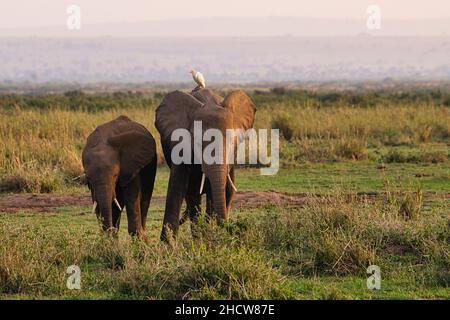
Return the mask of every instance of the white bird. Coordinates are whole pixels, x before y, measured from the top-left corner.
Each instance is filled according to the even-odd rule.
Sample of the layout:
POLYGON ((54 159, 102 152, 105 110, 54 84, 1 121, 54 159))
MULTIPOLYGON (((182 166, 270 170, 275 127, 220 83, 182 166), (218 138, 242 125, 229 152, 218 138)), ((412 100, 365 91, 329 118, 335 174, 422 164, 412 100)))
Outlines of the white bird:
POLYGON ((189 72, 191 73, 194 80, 198 85, 194 90, 196 90, 201 89, 206 87, 205 82, 205 80, 202 74, 194 69, 193 69, 189 72))

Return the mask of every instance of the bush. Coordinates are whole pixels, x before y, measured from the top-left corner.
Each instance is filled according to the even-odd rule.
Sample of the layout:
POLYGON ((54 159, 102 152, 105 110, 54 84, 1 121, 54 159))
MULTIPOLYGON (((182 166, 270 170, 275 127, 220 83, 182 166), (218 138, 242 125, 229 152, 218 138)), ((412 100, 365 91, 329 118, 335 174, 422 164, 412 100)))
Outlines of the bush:
POLYGON ((25 169, 20 169, 15 172, 11 173, 0 179, 0 192, 17 192, 40 193, 49 193, 62 190, 64 185, 64 180, 61 174, 53 171, 57 170, 43 169, 40 172, 34 169, 27 170, 25 169))
POLYGON ((291 123, 291 119, 287 115, 281 114, 283 115, 279 115, 273 119, 272 118, 271 128, 274 129, 279 129, 282 136, 288 141, 292 139, 294 135, 294 131, 293 127, 291 123))
POLYGON ((390 149, 392 150, 389 150, 387 154, 386 154, 382 157, 382 161, 386 163, 405 163, 418 162, 418 158, 417 155, 409 153, 400 150, 394 149, 390 149))
POLYGON ((443 163, 447 162, 448 158, 448 156, 445 152, 441 151, 434 151, 432 152, 427 152, 423 153, 420 157, 420 161, 422 162, 429 163, 443 163))
POLYGON ((349 138, 347 139, 341 139, 338 143, 336 147, 336 154, 340 157, 345 159, 358 160, 364 160, 368 158, 367 142, 363 140, 356 138, 349 138))
POLYGON ((447 154, 443 151, 438 150, 436 151, 415 151, 417 152, 403 150, 399 149, 391 149, 381 157, 381 160, 386 163, 417 163, 421 162, 426 163, 445 163, 448 159, 447 154))
POLYGON ((418 192, 407 192, 402 195, 399 202, 400 207, 399 212, 406 220, 413 219, 417 219, 420 214, 422 208, 423 202, 423 194, 421 190, 416 191, 418 192))

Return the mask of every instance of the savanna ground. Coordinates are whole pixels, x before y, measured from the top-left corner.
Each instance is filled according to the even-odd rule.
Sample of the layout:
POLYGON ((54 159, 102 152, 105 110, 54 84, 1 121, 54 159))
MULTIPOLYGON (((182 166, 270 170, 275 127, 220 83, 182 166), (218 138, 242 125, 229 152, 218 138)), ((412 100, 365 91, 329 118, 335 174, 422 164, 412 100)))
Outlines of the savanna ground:
POLYGON ((212 299, 394 299, 402 298, 450 299, 450 91, 448 85, 424 86, 378 89, 369 87, 346 90, 295 89, 254 90, 250 92, 258 106, 255 128, 279 128, 283 135, 280 148, 281 169, 276 176, 260 176, 257 168, 241 168, 237 173, 238 193, 229 223, 221 228, 201 221, 195 240, 191 235, 189 222, 182 226, 177 242, 170 248, 159 242, 168 172, 161 157, 155 188, 155 194, 148 218, 149 244, 130 238, 126 232, 126 214, 122 218, 122 227, 118 239, 108 239, 101 234, 90 204, 87 188, 80 177, 82 171, 80 156, 87 135, 98 125, 123 114, 143 124, 158 138, 154 125, 154 111, 164 93, 119 92, 100 94, 88 94, 76 91, 59 94, 22 95, 6 94, 0 96, 0 235, 0 298, 31 298, 212 299), (82 290, 68 290, 66 268, 74 263, 82 269, 82 290), (381 269, 381 290, 372 291, 366 288, 366 267, 377 264, 381 269))

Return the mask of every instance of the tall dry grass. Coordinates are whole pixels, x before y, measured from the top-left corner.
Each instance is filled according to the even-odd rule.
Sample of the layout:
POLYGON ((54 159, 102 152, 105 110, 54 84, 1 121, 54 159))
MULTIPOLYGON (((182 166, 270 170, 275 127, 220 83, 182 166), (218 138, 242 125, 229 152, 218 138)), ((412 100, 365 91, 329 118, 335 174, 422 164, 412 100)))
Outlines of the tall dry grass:
POLYGON ((151 131, 155 138, 159 137, 154 126, 154 109, 145 109, 129 108, 125 110, 113 110, 101 111, 94 113, 78 111, 50 110, 42 111, 30 109, 26 110, 17 109, 9 110, 0 110, 0 176, 3 176, 3 189, 7 191, 49 192, 59 190, 66 186, 77 182, 72 180, 82 174, 81 153, 87 137, 98 125, 114 119, 123 114, 142 124, 151 131))
POLYGON ((305 140, 312 139, 327 140, 349 138, 365 139, 374 144, 409 145, 434 140, 445 140, 450 138, 450 108, 425 105, 410 105, 395 107, 388 105, 382 105, 371 108, 339 107, 319 108, 300 108, 292 106, 274 105, 269 112, 258 112, 257 127, 278 127, 282 132, 286 131, 289 139, 296 139, 305 140))
MULTIPOLYGON (((444 106, 407 104, 403 106, 382 104, 372 107, 339 106, 322 108, 308 105, 300 106, 293 100, 288 99, 281 104, 277 102, 263 105, 258 109, 255 128, 279 128, 284 137, 281 146, 282 165, 290 165, 302 161, 316 161, 363 160, 369 157, 368 149, 386 146, 419 146, 431 142, 449 143, 450 135, 450 108, 444 106)), ((113 119, 122 114, 126 115, 147 127, 158 141, 159 137, 154 126, 154 111, 157 103, 152 103, 147 107, 124 104, 121 108, 104 108, 94 112, 90 109, 69 110, 60 108, 14 107, 0 109, 0 190, 7 191, 48 192, 61 190, 76 183, 73 179, 82 174, 81 153, 87 137, 98 125, 113 119)), ((420 157, 417 161, 441 162, 448 160, 448 146, 446 151, 440 151, 436 154, 420 157)), ((160 163, 164 160, 158 143, 160 163)))
POLYGON ((417 105, 392 106, 387 104, 369 108, 345 106, 322 108, 309 107, 301 108, 291 105, 275 105, 258 113, 256 126, 262 128, 266 127, 279 128, 286 141, 280 149, 281 157, 285 159, 285 164, 290 164, 300 161, 310 161, 315 162, 349 160, 364 160, 369 158, 369 149, 376 149, 402 146, 412 148, 421 148, 429 143, 441 143, 442 149, 428 152, 415 158, 413 162, 443 162, 448 160, 449 151, 448 146, 450 139, 450 108, 441 106, 417 105))

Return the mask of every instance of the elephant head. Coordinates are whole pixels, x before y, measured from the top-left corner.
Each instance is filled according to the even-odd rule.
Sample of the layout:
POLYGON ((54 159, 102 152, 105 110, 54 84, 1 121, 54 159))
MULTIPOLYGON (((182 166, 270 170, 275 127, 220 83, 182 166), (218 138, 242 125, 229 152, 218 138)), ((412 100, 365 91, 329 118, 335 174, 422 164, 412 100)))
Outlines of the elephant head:
MULTIPOLYGON (((227 129, 241 130, 244 132, 253 126, 256 109, 250 97, 241 90, 234 91, 227 95, 224 99, 207 89, 200 89, 189 94, 178 91, 167 94, 156 111, 156 117, 155 124, 161 136, 161 142, 168 167, 173 166, 171 156, 172 151, 178 142, 171 139, 172 133, 177 129, 187 129, 191 134, 192 138, 195 134, 195 122, 201 122, 202 135, 209 129, 215 129, 220 131, 223 138, 227 136, 227 129)), ((213 163, 202 160, 200 164, 204 176, 209 182, 213 202, 214 212, 219 219, 227 219, 226 188, 227 182, 229 175, 231 166, 226 159, 226 152, 221 152, 221 160, 213 163)), ((235 147, 236 138, 232 142, 235 146, 226 145, 226 138, 221 141, 223 151, 235 147)), ((201 148, 202 153, 211 142, 202 142, 201 148)), ((194 154, 195 143, 191 142, 192 152, 194 154)))
POLYGON ((141 125, 131 120, 125 116, 120 116, 119 118, 99 126, 95 130, 87 139, 87 142, 82 154, 82 161, 88 183, 94 204, 93 210, 102 221, 103 231, 113 232, 117 227, 113 222, 112 214, 113 206, 117 206, 120 211, 122 210, 116 196, 117 187, 124 188, 129 184, 142 168, 154 160, 156 149, 156 145, 154 140, 150 133, 141 125))

